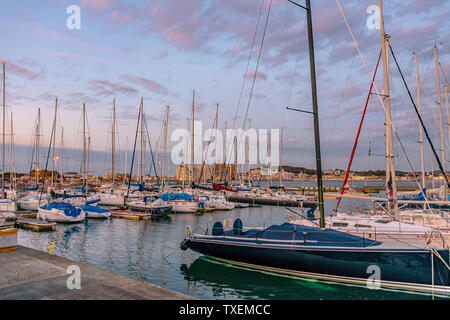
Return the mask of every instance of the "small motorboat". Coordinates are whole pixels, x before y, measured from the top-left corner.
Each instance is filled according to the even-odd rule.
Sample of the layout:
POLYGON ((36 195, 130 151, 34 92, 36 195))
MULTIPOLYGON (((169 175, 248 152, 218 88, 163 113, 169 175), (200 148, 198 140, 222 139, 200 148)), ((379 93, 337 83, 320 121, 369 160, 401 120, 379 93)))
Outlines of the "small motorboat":
POLYGON ((37 218, 41 220, 48 221, 68 223, 72 223, 81 222, 85 219, 86 215, 85 211, 83 209, 74 206, 69 203, 65 202, 52 202, 54 203, 49 203, 42 206, 38 208, 37 218))
POLYGON ((154 197, 145 197, 139 200, 134 200, 127 202, 127 204, 130 210, 144 212, 151 212, 152 216, 159 217, 167 217, 172 211, 172 206, 167 203, 167 202, 160 199, 157 199, 153 201, 149 201, 149 199, 154 197))

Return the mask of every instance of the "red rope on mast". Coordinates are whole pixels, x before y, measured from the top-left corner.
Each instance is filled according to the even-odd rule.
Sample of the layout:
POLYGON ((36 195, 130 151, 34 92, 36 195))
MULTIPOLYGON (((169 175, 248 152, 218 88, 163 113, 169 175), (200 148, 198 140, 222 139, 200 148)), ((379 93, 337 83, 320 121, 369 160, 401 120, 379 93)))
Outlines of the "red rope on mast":
MULTIPOLYGON (((358 130, 352 151, 350 159, 344 180, 341 190, 340 195, 344 194, 345 186, 347 183, 350 170, 356 149, 363 122, 364 120, 368 104, 371 94, 380 60, 381 56, 381 50, 380 52, 375 70, 371 84, 369 92, 367 97, 365 106, 359 126, 358 130)), ((335 210, 337 211, 338 208, 342 197, 339 197, 335 210)))

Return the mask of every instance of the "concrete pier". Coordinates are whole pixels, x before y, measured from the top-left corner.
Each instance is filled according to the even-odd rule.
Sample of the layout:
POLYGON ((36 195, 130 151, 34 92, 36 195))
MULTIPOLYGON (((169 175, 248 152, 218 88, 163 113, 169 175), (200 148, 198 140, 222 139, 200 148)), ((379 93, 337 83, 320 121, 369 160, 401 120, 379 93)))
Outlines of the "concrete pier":
POLYGON ((0 253, 0 300, 19 300, 23 299, 40 300, 146 300, 172 300, 195 299, 195 298, 148 283, 139 281, 106 271, 78 262, 73 261, 22 246, 18 246, 16 251, 0 253), (75 274, 67 271, 69 266, 78 266, 80 270, 80 289, 69 289, 67 284, 75 274))

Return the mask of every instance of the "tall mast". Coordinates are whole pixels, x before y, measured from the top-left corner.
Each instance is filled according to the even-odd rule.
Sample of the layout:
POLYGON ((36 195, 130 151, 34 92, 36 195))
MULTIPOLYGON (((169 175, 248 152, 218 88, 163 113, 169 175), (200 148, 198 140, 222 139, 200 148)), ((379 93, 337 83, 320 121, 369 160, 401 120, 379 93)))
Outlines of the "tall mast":
POLYGON ((280 161, 279 170, 279 174, 280 180, 279 178, 280 186, 283 186, 282 180, 283 170, 282 162, 283 146, 283 127, 281 127, 280 138, 280 161))
POLYGON ((35 180, 37 186, 39 182, 39 160, 40 136, 40 108, 38 108, 37 122, 36 127, 36 151, 35 176, 35 180))
MULTIPOLYGON (((126 136, 125 151, 125 161, 124 165, 125 163, 124 174, 124 182, 125 184, 126 177, 127 167, 127 163, 128 147, 128 136, 126 136)), ((130 178, 131 180, 131 177, 130 178)))
POLYGON ((4 61, 3 64, 3 127, 2 146, 2 197, 4 193, 4 185, 5 179, 4 181, 5 165, 5 115, 6 105, 5 86, 5 71, 6 73, 5 67, 6 63, 4 61))
MULTIPOLYGON (((437 48, 438 47, 434 46, 435 59, 436 71, 437 87, 438 101, 440 125, 441 151, 441 155, 444 168, 445 172, 446 172, 445 148, 444 141, 443 119, 441 100, 440 75, 439 77, 439 64, 438 59, 437 48)), ((448 184, 444 183, 444 201, 448 201, 448 194, 447 185, 448 184)))
POLYGON ((116 116, 115 103, 115 97, 113 100, 113 113, 112 128, 112 132, 111 136, 112 138, 112 181, 113 187, 115 182, 114 173, 114 167, 115 145, 115 121, 116 116))
POLYGON ((446 102, 447 120, 447 128, 449 139, 449 143, 450 141, 450 116, 449 112, 448 95, 448 86, 447 84, 444 86, 445 90, 446 102))
MULTIPOLYGON (((250 182, 250 140, 247 147, 247 153, 248 169, 248 182, 250 182)), ((252 120, 248 119, 248 129, 252 128, 251 127, 251 121, 252 120)))
MULTIPOLYGON (((55 146, 56 128, 57 110, 58 102, 58 98, 55 98, 55 115, 53 125, 51 141, 52 143, 52 151, 53 149, 52 156, 52 164, 51 183, 51 187, 53 190, 53 184, 55 165, 55 160, 56 162, 55 155, 55 146)), ((44 176, 45 177, 46 175, 47 173, 45 171, 44 176)), ((44 184, 45 182, 45 178, 44 179, 44 184)))
MULTIPOLYGON (((191 129, 191 178, 193 182, 194 180, 194 106, 195 90, 193 90, 192 101, 191 122, 192 120, 191 129)), ((190 183, 191 185, 191 180, 190 183)))
POLYGON ((162 187, 164 191, 165 181, 165 174, 166 156, 167 137, 168 124, 169 106, 166 106, 166 112, 164 128, 164 146, 163 161, 162 180, 162 187))
MULTIPOLYGON (((188 179, 188 153, 189 143, 189 139, 190 138, 186 137, 185 146, 185 153, 184 151, 185 158, 183 172, 184 173, 183 180, 183 189, 185 188, 186 182, 188 179)), ((188 133, 190 129, 190 120, 191 119, 187 118, 187 129, 188 133)), ((189 175, 190 177, 190 174, 189 175)))
POLYGON ((61 142, 60 159, 60 174, 61 188, 63 185, 63 179, 64 181, 63 174, 63 166, 64 148, 64 127, 62 127, 61 130, 61 142))
POLYGON ((382 0, 378 0, 378 4, 380 9, 380 30, 383 62, 384 82, 384 88, 383 92, 386 112, 385 116, 386 120, 386 185, 388 210, 390 213, 389 192, 389 181, 391 181, 393 196, 394 215, 397 220, 398 218, 398 210, 397 195, 396 178, 393 147, 392 130, 391 116, 389 82, 389 36, 385 33, 383 12, 382 5, 382 0))
POLYGON ((325 228, 324 214, 324 202, 323 191, 322 170, 321 158, 320 143, 319 124, 318 111, 318 103, 317 94, 316 79, 315 66, 314 47, 312 23, 312 18, 310 0, 306 0, 307 25, 308 31, 308 41, 309 47, 310 67, 311 79, 312 101, 313 110, 314 126, 315 142, 316 164, 317 175, 318 195, 318 202, 320 214, 320 228, 323 229, 325 228))
POLYGON ((217 138, 218 120, 218 115, 219 105, 217 102, 216 107, 215 124, 215 137, 216 137, 214 142, 215 144, 215 149, 214 147, 215 153, 215 160, 213 166, 211 177, 212 177, 213 182, 215 181, 214 176, 216 171, 217 157, 217 138))
POLYGON ((14 180, 15 172, 14 153, 14 138, 13 119, 13 114, 11 111, 11 117, 10 136, 10 157, 11 161, 10 168, 10 179, 9 177, 10 183, 12 188, 15 189, 14 184, 15 178, 14 180))
POLYGON ((86 185, 86 143, 85 118, 86 118, 85 113, 85 103, 83 103, 83 161, 83 186, 85 189, 86 185))
MULTIPOLYGON (((226 182, 227 176, 226 176, 229 169, 228 153, 227 146, 228 148, 227 135, 227 121, 225 121, 225 164, 223 168, 224 170, 225 175, 224 182, 226 182)), ((222 177, 222 172, 221 175, 222 177)))
POLYGON ((143 181, 143 139, 144 134, 143 133, 143 123, 144 119, 143 108, 143 97, 141 97, 141 107, 140 105, 141 111, 141 119, 140 123, 141 127, 141 131, 140 133, 141 137, 140 142, 141 142, 140 155, 139 175, 139 183, 142 183, 143 181))
MULTIPOLYGON (((424 159, 423 138, 423 130, 422 125, 419 120, 419 133, 420 153, 421 163, 422 185, 422 189, 425 189, 426 187, 425 171, 424 164, 424 159)), ((415 59, 416 71, 417 90, 418 100, 418 110, 420 117, 421 115, 421 99, 419 71, 418 65, 417 56, 416 52, 413 53, 415 59)), ((424 203, 424 210, 426 205, 424 203)))

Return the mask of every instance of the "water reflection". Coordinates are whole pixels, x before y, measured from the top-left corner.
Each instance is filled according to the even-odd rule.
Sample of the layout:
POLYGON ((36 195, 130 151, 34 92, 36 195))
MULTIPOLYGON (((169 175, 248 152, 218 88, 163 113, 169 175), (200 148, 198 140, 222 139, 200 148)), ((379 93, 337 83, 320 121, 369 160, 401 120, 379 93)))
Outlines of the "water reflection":
POLYGON ((184 279, 189 283, 197 287, 199 283, 210 288, 212 296, 216 299, 266 299, 271 300, 278 299, 289 300, 312 299, 310 300, 350 299, 369 300, 374 299, 378 300, 383 299, 431 299, 431 296, 427 296, 396 291, 380 290, 371 290, 363 287, 337 284, 323 281, 318 281, 291 276, 277 275, 269 272, 251 269, 222 262, 210 257, 202 256, 193 262, 190 266, 183 264, 180 267, 180 272, 184 275, 184 279))

